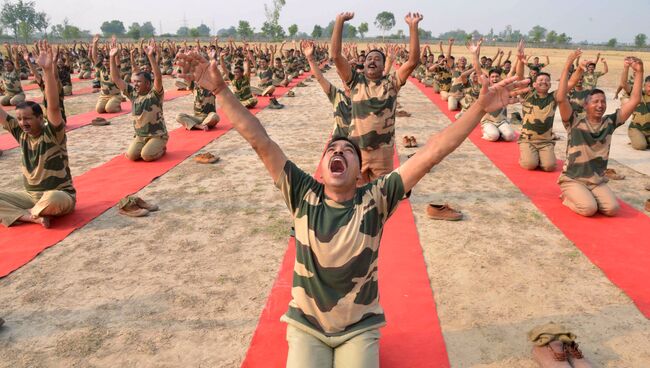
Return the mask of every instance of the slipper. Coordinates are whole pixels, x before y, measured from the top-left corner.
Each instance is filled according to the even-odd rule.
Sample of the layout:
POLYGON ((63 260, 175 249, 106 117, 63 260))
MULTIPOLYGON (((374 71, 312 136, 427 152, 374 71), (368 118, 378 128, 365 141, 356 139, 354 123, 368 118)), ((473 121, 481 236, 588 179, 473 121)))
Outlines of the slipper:
POLYGON ((414 148, 419 146, 418 145, 418 144, 415 137, 414 136, 410 136, 409 139, 410 143, 410 147, 414 148))
POLYGON ((408 136, 404 136, 402 141, 403 145, 407 148, 410 148, 411 146, 411 141, 409 137, 408 136))
POLYGON ((613 169, 606 169, 604 173, 604 176, 612 180, 621 180, 625 179, 625 175, 619 174, 613 169))
POLYGON ((142 199, 138 197, 133 196, 135 200, 136 205, 142 209, 144 209, 150 212, 154 212, 159 210, 159 206, 155 204, 149 203, 142 199))
POLYGON ((408 117, 412 116, 412 114, 406 111, 402 110, 398 110, 396 114, 397 117, 408 117))
POLYGON ((582 352, 578 347, 578 344, 574 342, 564 344, 564 351, 567 357, 569 362, 573 368, 592 368, 591 364, 584 356, 582 352))
POLYGON ((451 207, 447 203, 439 205, 440 204, 428 204, 425 210, 427 217, 434 220, 455 221, 460 221, 463 217, 462 212, 451 207))
POLYGON ((302 83, 304 82, 300 82, 295 86, 300 87, 306 87, 306 84, 302 83))
POLYGON ((110 122, 107 120, 101 117, 96 117, 98 118, 94 118, 91 122, 91 125, 96 126, 103 126, 110 125, 110 122))
POLYGON ((561 341, 555 341, 543 346, 534 346, 532 350, 532 354, 535 361, 543 368, 572 368, 569 363, 561 341))
POLYGON ((206 152, 207 153, 196 154, 198 155, 194 156, 194 161, 198 163, 205 164, 209 164, 216 163, 221 158, 218 156, 213 155, 212 153, 206 152))
POLYGON ((295 97, 295 92, 293 91, 288 91, 287 94, 288 97, 295 97))

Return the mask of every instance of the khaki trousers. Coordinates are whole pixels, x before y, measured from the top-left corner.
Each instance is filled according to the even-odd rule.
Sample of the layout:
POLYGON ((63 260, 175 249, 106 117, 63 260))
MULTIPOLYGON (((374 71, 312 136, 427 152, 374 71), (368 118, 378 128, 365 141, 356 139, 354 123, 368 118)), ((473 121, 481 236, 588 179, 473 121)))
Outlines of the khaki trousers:
POLYGON ((56 190, 43 192, 40 198, 32 196, 26 192, 12 192, 0 190, 0 220, 4 226, 8 227, 14 224, 20 217, 25 215, 38 216, 58 216, 67 214, 73 211, 75 206, 75 199, 69 194, 65 192, 56 190))
POLYGON ((286 336, 289 348, 286 368, 329 368, 333 367, 340 368, 379 368, 379 342, 380 334, 378 328, 367 331, 348 339, 333 337, 322 340, 289 324, 286 336))
POLYGON ((70 85, 66 86, 64 86, 62 87, 64 96, 68 96, 72 95, 72 86, 70 85))
POLYGON ((548 142, 534 143, 530 142, 519 142, 520 155, 519 162, 521 167, 527 170, 534 170, 539 167, 543 171, 551 172, 555 170, 556 164, 556 159, 554 151, 554 142, 548 142))
POLYGON ((505 120, 497 124, 492 123, 488 122, 482 123, 482 130, 483 134, 482 138, 489 141, 496 141, 501 138, 505 141, 513 141, 515 138, 515 134, 508 121, 505 120))
POLYGON ((563 204, 575 212, 583 216, 594 216, 596 212, 600 212, 607 216, 614 216, 620 208, 620 206, 613 191, 604 183, 597 185, 587 185, 575 180, 563 179, 560 185, 562 193, 563 204))
POLYGON ((448 109, 451 111, 459 110, 460 108, 459 103, 460 99, 459 98, 455 96, 449 95, 447 102, 448 102, 448 109))
POLYGON ((630 139, 632 147, 637 150, 646 150, 650 143, 650 137, 646 136, 641 130, 634 128, 628 128, 628 135, 630 139))
POLYGON ((0 99, 0 104, 3 106, 15 106, 25 101, 25 94, 23 93, 14 94, 6 92, 0 99))
POLYGON ((96 113, 116 113, 121 111, 121 95, 100 95, 97 102, 96 107, 96 113))
POLYGON ((166 151, 166 144, 168 140, 168 137, 142 137, 136 136, 128 148, 126 154, 126 156, 129 160, 134 161, 141 159, 145 161, 154 161, 163 156, 166 151))
POLYGON ((393 171, 394 168, 393 163, 394 146, 384 146, 374 150, 361 150, 362 163, 361 164, 361 178, 357 184, 359 185, 368 183, 376 179, 393 171))
POLYGON ((183 113, 179 113, 176 117, 176 121, 182 125, 188 130, 190 130, 198 125, 204 125, 211 128, 217 125, 220 120, 219 115, 215 113, 210 113, 204 118, 195 115, 191 115, 183 113))

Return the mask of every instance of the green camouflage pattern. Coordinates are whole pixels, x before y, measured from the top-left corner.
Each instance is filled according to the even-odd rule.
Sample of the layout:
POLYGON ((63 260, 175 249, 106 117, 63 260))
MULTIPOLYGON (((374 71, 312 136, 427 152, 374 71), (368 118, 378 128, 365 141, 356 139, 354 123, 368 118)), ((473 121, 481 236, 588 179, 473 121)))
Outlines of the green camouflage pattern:
MULTIPOLYGON (((65 110, 64 97, 63 86, 59 81, 58 85, 59 101, 59 108, 60 108, 63 120, 67 122, 67 118, 65 110)), ((47 99, 45 95, 45 85, 43 79, 41 79, 41 81, 36 83, 37 84, 43 95, 43 104, 45 108, 44 114, 47 115, 47 108, 48 104, 47 99)))
POLYGON ((579 91, 573 88, 569 94, 569 101, 572 107, 573 111, 580 112, 584 111, 584 103, 591 90, 585 89, 579 91))
POLYGON ((334 126, 332 133, 332 139, 340 137, 349 137, 352 112, 351 109, 351 101, 349 97, 345 95, 345 92, 335 87, 334 85, 330 84, 330 87, 328 97, 333 107, 334 126))
POLYGON ((569 120, 563 123, 568 132, 567 141, 566 159, 559 181, 561 183, 566 180, 575 180, 588 185, 598 185, 607 181, 603 173, 607 167, 613 133, 616 128, 624 124, 624 121, 618 122, 619 109, 615 113, 603 116, 599 125, 590 124, 587 120, 586 113, 582 112, 574 112, 569 120))
POLYGON ((9 72, 6 71, 2 73, 1 83, 3 88, 5 92, 13 95, 23 93, 22 85, 20 79, 20 75, 18 70, 14 69, 13 71, 9 72))
POLYGON ((192 81, 190 84, 190 88, 192 89, 194 98, 193 106, 194 110, 194 115, 203 119, 205 119, 209 113, 216 112, 216 103, 214 94, 208 90, 202 88, 197 84, 192 81))
POLYGON ((481 120, 481 124, 490 123, 498 126, 499 125, 503 122, 507 120, 507 106, 492 112, 486 113, 481 120))
POLYGON ((267 67, 265 70, 259 69, 257 75, 260 80, 258 86, 262 88, 265 88, 273 85, 273 78, 274 74, 272 69, 267 67), (262 80, 267 80, 266 82, 262 82, 262 80))
POLYGON ((132 68, 130 58, 129 56, 123 56, 119 59, 120 61, 120 73, 123 75, 132 73, 132 68))
POLYGON ((540 97, 536 91, 532 91, 523 96, 522 109, 522 127, 519 141, 524 142, 534 142, 538 143, 547 142, 552 142, 552 130, 557 103, 555 100, 555 92, 549 92, 546 97, 540 97))
POLYGON ((288 160, 283 171, 276 183, 293 217, 295 232, 296 255, 293 278, 292 299, 284 317, 307 328, 329 336, 339 336, 355 331, 385 324, 383 310, 379 303, 378 276, 378 255, 384 224, 394 212, 404 195, 403 182, 397 170, 357 189, 354 198, 344 203, 338 203, 326 197, 323 185, 297 167, 288 160))
POLYGON ((440 91, 444 91, 449 92, 451 87, 452 81, 452 74, 450 69, 446 66, 438 66, 436 72, 436 79, 438 82, 440 89, 440 91))
POLYGON ((150 91, 144 95, 140 95, 132 85, 128 84, 127 89, 125 94, 132 103, 132 114, 134 118, 134 128, 136 136, 141 137, 167 137, 167 131, 163 114, 163 103, 164 91, 158 92, 152 87, 150 91))
POLYGON ((646 137, 650 137, 650 96, 645 94, 645 91, 642 95, 641 101, 633 113, 631 122, 628 128, 635 128, 643 132, 646 137))
POLYGON ((21 129, 17 119, 8 114, 2 127, 11 133, 18 143, 21 151, 21 166, 23 177, 24 188, 33 198, 40 198, 43 192, 53 190, 63 191, 74 197, 76 192, 73 186, 72 178, 68 162, 68 156, 66 143, 65 122, 57 127, 50 124, 45 119, 42 134, 37 137, 32 137, 21 129))
POLYGON ((253 97, 250 86, 250 80, 248 77, 244 76, 238 80, 234 79, 234 74, 231 73, 229 76, 230 82, 233 89, 233 93, 237 96, 240 101, 244 101, 249 100, 253 97))
POLYGON ((112 96, 119 95, 121 92, 113 82, 110 76, 110 71, 105 67, 101 61, 96 63, 95 67, 97 71, 97 76, 100 82, 100 93, 105 96, 109 95, 112 96))
POLYGON ((590 73, 584 73, 583 76, 583 88, 586 89, 591 90, 596 88, 598 79, 599 78, 605 73, 594 71, 596 72, 590 73))
POLYGON ((395 72, 385 76, 376 81, 367 80, 363 73, 353 70, 351 79, 347 84, 350 89, 350 97, 352 104, 352 115, 349 138, 357 143, 361 149, 370 150, 379 148, 383 146, 394 146, 396 101, 398 93, 402 84, 398 79, 395 72))

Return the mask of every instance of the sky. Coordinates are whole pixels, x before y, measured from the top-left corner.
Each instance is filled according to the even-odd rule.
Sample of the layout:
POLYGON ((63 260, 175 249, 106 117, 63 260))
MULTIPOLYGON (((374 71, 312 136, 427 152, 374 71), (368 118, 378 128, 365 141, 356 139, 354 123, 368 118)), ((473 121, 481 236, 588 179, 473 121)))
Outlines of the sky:
MULTIPOLYGON (((434 36, 452 29, 462 29, 468 32, 476 30, 486 35, 492 28, 496 34, 509 25, 525 34, 536 24, 559 33, 566 32, 575 41, 604 42, 615 37, 619 43, 632 43, 636 34, 643 33, 650 35, 646 16, 650 13, 650 0, 631 0, 621 1, 599 0, 544 0, 540 1, 510 0, 375 0, 371 1, 331 0, 320 1, 304 0, 286 0, 286 4, 281 13, 280 22, 285 29, 292 24, 298 24, 299 31, 310 34, 315 24, 326 26, 341 11, 355 11, 355 17, 349 23, 356 26, 362 22, 367 22, 370 29, 368 35, 382 35, 373 25, 376 15, 384 10, 395 13, 397 23, 391 34, 399 29, 408 30, 402 17, 410 11, 423 13, 424 18, 419 27, 432 32, 434 36)), ((111 0, 107 1, 67 0, 34 0, 37 10, 46 12, 50 17, 50 24, 60 24, 66 16, 71 24, 98 34, 101 22, 115 19, 123 21, 126 28, 133 22, 143 23, 150 20, 158 33, 173 33, 184 24, 192 28, 204 22, 215 34, 218 29, 236 26, 239 20, 248 20, 257 32, 265 20, 264 4, 271 4, 273 0, 184 0, 180 1, 158 0, 111 0)))

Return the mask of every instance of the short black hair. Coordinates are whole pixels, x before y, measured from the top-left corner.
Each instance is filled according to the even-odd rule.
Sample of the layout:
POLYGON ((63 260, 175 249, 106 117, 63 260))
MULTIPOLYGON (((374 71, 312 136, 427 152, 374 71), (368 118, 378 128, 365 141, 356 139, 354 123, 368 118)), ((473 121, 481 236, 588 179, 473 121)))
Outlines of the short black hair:
POLYGON ((538 70, 538 73, 535 78, 535 82, 540 76, 546 76, 550 79, 551 77, 549 73, 543 72, 539 72, 538 70))
POLYGON ((386 61, 386 57, 384 53, 381 50, 377 49, 371 49, 366 55, 366 56, 373 52, 378 52, 382 57, 383 62, 385 63, 386 61))
POLYGON ((152 82, 153 80, 152 74, 146 71, 140 71, 134 74, 137 75, 135 76, 142 77, 149 82, 152 82))
POLYGON ((353 147, 357 156, 360 166, 362 162, 361 153, 361 151, 358 145, 347 137, 345 136, 333 136, 331 140, 327 145, 327 147, 338 141, 345 141, 351 144, 353 147))
POLYGON ((644 83, 649 83, 650 81, 650 75, 648 76, 646 76, 644 80, 644 83))
POLYGON ((243 70, 243 66, 237 65, 234 68, 234 70, 238 70, 243 73, 244 69, 243 70))
POLYGON ((492 67, 489 71, 489 72, 488 76, 495 73, 501 75, 502 71, 501 68, 497 67, 493 68, 492 67))
POLYGON ((32 113, 37 116, 43 116, 43 111, 40 105, 40 104, 37 103, 33 101, 25 101, 18 104, 15 109, 18 110, 23 110, 28 108, 31 109, 32 113))

